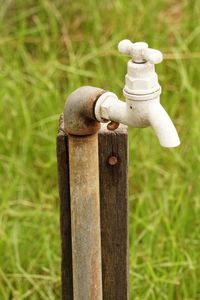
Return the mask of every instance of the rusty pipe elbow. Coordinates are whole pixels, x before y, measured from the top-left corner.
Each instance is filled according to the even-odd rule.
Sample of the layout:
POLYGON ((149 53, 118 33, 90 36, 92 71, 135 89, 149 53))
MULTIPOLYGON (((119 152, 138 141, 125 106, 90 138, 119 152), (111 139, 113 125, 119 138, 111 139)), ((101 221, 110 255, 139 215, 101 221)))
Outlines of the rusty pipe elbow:
POLYGON ((94 107, 97 100, 105 91, 99 88, 90 86, 84 86, 77 89, 69 95, 66 101, 64 109, 64 131, 72 135, 79 135, 77 136, 85 135, 89 135, 97 133, 100 128, 100 123, 96 120, 94 111, 94 107))

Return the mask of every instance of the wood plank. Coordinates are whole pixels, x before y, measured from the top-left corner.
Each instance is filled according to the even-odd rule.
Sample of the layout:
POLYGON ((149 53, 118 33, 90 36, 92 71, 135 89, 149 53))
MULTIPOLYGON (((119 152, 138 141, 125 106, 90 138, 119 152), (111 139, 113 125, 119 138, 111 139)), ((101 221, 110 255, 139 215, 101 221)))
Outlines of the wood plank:
POLYGON ((116 131, 108 131, 104 125, 99 134, 99 159, 100 181, 100 195, 101 217, 101 232, 102 254, 103 289, 103 300, 128 300, 128 284, 129 280, 128 263, 128 214, 127 189, 128 149, 128 143, 127 126, 120 126, 116 131))
POLYGON ((61 278, 62 300, 73 300, 73 287, 72 264, 72 257, 71 234, 71 228, 70 205, 70 200, 69 177, 68 150, 68 138, 62 130, 62 124, 57 137, 57 153, 58 175, 59 188, 60 202, 60 220, 61 242, 61 278))
MULTIPOLYGON (((128 158, 127 149, 128 145, 127 136, 127 127, 121 126, 113 132, 107 130, 104 125, 98 135, 99 145, 99 159, 100 181, 100 201, 101 233, 102 266, 103 278, 103 300, 128 300, 128 240, 127 185, 127 170, 128 158)), ((61 124, 61 129, 58 135, 57 140, 58 176, 59 179, 60 207, 62 262, 61 270, 62 274, 62 300, 73 300, 72 258, 71 237, 70 199, 69 180, 68 149, 68 140, 67 135, 62 132, 63 124, 61 124)))

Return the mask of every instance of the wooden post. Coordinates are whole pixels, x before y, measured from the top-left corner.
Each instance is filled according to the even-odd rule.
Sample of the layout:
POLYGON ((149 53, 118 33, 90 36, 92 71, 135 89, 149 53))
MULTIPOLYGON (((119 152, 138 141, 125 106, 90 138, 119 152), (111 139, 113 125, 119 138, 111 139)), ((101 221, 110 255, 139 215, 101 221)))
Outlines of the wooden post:
MULTIPOLYGON (((100 200, 101 222, 101 240, 103 283, 103 300, 128 300, 128 235, 127 192, 127 128, 121 125, 116 131, 108 131, 104 125, 98 135, 99 147, 99 163, 100 185, 100 200)), ((60 130, 57 139, 57 149, 58 171, 61 210, 60 214, 61 218, 61 234, 62 256, 62 300, 73 300, 73 289, 71 231, 70 204, 69 181, 68 146, 68 137, 63 131, 63 123, 61 123, 60 130)))

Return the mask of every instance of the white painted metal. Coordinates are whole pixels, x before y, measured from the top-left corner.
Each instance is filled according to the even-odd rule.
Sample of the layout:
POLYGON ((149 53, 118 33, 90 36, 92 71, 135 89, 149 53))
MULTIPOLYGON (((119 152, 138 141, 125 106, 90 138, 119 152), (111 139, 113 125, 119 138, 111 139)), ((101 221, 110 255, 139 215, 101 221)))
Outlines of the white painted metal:
POLYGON ((126 39, 119 42, 118 47, 119 52, 126 54, 128 54, 132 56, 132 60, 137 63, 148 61, 153 64, 156 64, 162 62, 163 58, 163 57, 162 53, 158 50, 150 48, 148 48, 148 44, 144 42, 139 42, 133 43, 129 40, 126 39))
POLYGON ((180 144, 180 140, 176 130, 169 116, 160 103, 160 98, 161 88, 158 82, 158 77, 155 71, 154 64, 162 61, 162 54, 159 50, 149 49, 147 44, 142 42, 138 43, 133 43, 127 40, 124 40, 120 42, 118 47, 120 52, 130 54, 133 58, 128 63, 128 71, 125 78, 125 86, 123 92, 127 102, 120 101, 115 94, 111 92, 107 92, 100 96, 95 107, 95 115, 98 121, 103 122, 113 121, 134 127, 139 128, 150 126, 152 126, 158 138, 161 145, 165 147, 175 147, 180 144))

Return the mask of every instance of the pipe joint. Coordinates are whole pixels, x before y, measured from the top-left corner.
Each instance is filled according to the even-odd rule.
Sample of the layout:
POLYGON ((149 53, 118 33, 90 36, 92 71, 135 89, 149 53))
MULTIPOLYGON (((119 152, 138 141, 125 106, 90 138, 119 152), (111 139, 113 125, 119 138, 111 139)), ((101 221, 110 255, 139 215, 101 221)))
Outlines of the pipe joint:
POLYGON ((77 136, 85 135, 89 135, 97 133, 100 128, 100 124, 95 117, 94 109, 96 101, 101 95, 105 93, 105 90, 95 87, 88 86, 84 86, 77 89, 69 95, 66 101, 64 109, 64 131, 72 135, 79 135, 77 136))

